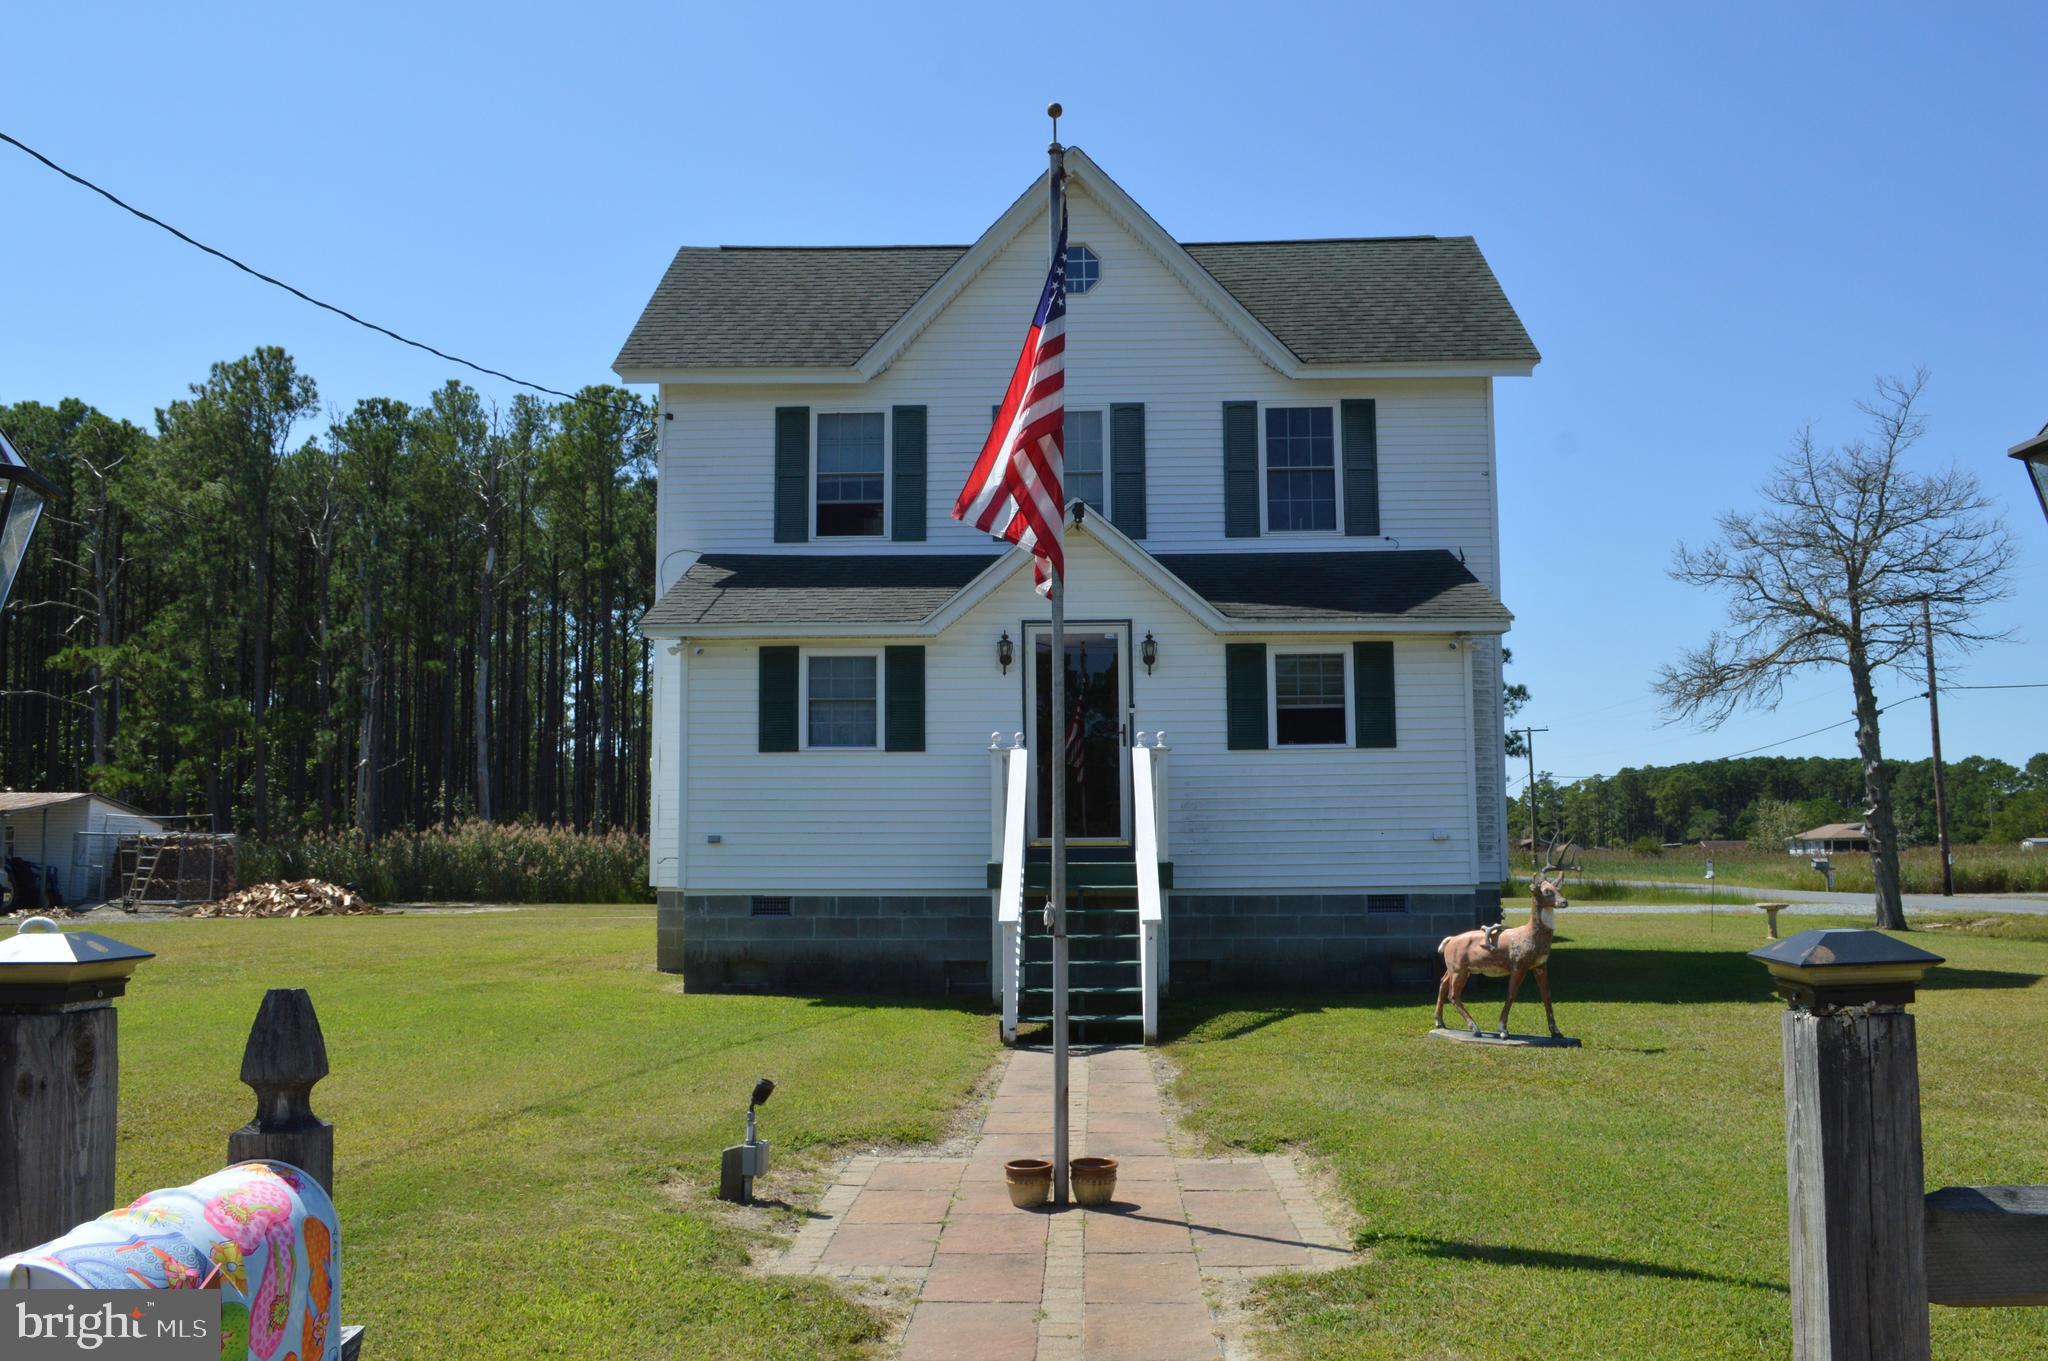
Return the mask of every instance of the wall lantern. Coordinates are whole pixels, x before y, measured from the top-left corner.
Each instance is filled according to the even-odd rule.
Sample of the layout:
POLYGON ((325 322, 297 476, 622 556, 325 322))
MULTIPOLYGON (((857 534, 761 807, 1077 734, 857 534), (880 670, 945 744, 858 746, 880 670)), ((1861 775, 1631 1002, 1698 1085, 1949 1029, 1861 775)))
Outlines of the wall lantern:
POLYGON ((2010 456, 2021 461, 2031 476, 2032 484, 2045 516, 2048 516, 2048 426, 2044 426, 2041 432, 2031 439, 2014 446, 2009 451, 2010 456))
POLYGON ((1006 629, 1001 635, 997 644, 997 655, 1003 674, 1007 676, 1007 672, 1014 660, 1014 646, 1006 629))
POLYGON ((1158 645, 1151 631, 1149 629, 1141 644, 1141 659, 1147 674, 1151 674, 1158 658, 1158 645))
POLYGON ((4 436, 0 433, 0 607, 4 607, 16 574, 46 502, 55 492, 54 487, 28 467, 4 436))

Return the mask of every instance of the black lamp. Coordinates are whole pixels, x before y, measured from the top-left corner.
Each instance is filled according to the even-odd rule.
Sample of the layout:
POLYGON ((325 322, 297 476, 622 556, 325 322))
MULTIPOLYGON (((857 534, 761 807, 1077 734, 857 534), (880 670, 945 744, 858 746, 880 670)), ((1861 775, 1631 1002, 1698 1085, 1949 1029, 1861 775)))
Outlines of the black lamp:
POLYGON ((2010 456, 2021 461, 2029 472, 2034 489, 2042 507, 2044 516, 2048 516, 2048 425, 2044 425, 2040 433, 2031 439, 2014 446, 2009 450, 2010 456))
POLYGON ((27 466, 0 432, 0 606, 4 606, 20 564, 47 500, 55 494, 55 487, 27 466))
POLYGON ((1141 644, 1141 660, 1149 676, 1152 672, 1158 657, 1158 645, 1151 631, 1149 629, 1141 644))
POLYGON ((1007 674, 1008 669, 1014 660, 1014 646, 1006 629, 1000 636, 997 646, 997 655, 1003 674, 1007 674))

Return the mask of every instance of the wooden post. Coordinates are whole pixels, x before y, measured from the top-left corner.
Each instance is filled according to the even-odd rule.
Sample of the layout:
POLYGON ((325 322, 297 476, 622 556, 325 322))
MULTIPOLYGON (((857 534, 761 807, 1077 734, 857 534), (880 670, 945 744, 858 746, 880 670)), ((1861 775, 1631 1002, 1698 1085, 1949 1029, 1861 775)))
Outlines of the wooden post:
POLYGON ((117 1016, 113 1006, 102 1002, 46 1011, 0 1011, 0 1255, 17 1252, 55 1238, 113 1208, 118 1087, 117 1016))
POLYGON ((111 1000, 123 994, 130 974, 152 953, 91 932, 62 932, 50 918, 33 917, 0 944, 0 1255, 40 1245, 113 1208, 118 1090, 118 1022, 111 1000))
POLYGON ((271 989, 266 993, 250 1033, 241 1068, 241 1079, 257 1093, 256 1118, 228 1137, 229 1163, 265 1158, 288 1163, 307 1173, 333 1197, 333 1128, 310 1108, 310 1089, 330 1072, 324 1039, 309 995, 302 989, 271 989))
POLYGON ((1919 978, 1938 957, 1872 930, 1812 930, 1752 953, 1769 966, 1789 1004, 1782 1021, 1786 1125, 1791 1288, 1795 1361, 1927 1361, 1929 1353, 1924 1194, 1915 1022, 1905 1010, 1919 978))

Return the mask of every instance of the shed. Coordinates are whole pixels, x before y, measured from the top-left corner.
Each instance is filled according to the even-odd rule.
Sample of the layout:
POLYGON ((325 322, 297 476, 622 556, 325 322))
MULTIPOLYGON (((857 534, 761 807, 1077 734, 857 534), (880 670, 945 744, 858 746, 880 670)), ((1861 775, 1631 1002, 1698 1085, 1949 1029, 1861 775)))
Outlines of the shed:
POLYGON ((1859 822, 1825 824, 1800 833, 1789 839, 1787 849, 1792 855, 1824 855, 1840 853, 1867 852, 1871 850, 1870 834, 1867 825, 1859 822))
POLYGON ((165 820, 111 796, 88 792, 0 792, 0 854, 9 859, 17 857, 37 867, 45 885, 54 872, 57 903, 104 902, 110 895, 109 871, 121 836, 158 835, 165 831, 165 820))

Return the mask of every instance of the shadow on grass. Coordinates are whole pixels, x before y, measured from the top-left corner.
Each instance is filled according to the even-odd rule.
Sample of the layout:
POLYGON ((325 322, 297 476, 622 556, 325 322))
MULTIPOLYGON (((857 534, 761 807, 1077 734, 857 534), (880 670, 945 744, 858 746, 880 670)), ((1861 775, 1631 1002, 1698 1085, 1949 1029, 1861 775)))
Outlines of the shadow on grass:
MULTIPOLYGON (((1774 1002, 1776 997, 1765 969, 1740 951, 1634 949, 1576 945, 1561 936, 1551 960, 1551 983, 1560 1013, 1577 1003, 1702 1004, 1774 1002)), ((1176 990, 1163 1020, 1164 1039, 1181 1039, 1200 1029, 1203 1042, 1237 1038, 1287 1020, 1334 1007, 1414 1011, 1424 1027, 1434 1013, 1434 987, 1427 991, 1358 993, 1176 990)), ((2044 975, 2036 971, 1943 967, 1932 969, 1922 985, 1926 991, 2020 989, 2037 984, 2044 975)), ((1505 980, 1474 976, 1465 988, 1464 998, 1484 1026, 1490 1026, 1505 995, 1505 980)), ((1541 1000, 1531 979, 1518 992, 1514 1014, 1542 1018, 1541 1000)))
POLYGON ((1784 1283, 1623 1258, 1502 1245, 1481 1244, 1421 1235, 1366 1235, 1360 1246, 1390 1246, 1420 1257, 1559 1271, 1577 1271, 1727 1285, 1787 1294, 1790 1288, 1784 1283))

